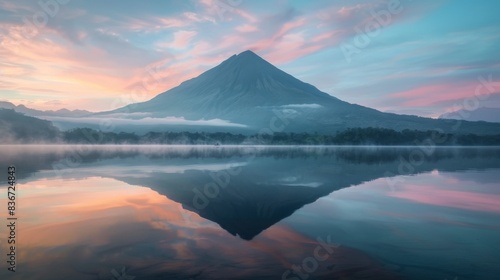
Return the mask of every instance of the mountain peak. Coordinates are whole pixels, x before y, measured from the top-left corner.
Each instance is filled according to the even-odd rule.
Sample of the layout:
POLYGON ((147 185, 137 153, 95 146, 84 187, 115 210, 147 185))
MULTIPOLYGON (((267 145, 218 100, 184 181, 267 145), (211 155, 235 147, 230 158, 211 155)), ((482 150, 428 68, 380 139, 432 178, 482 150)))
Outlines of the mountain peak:
POLYGON ((235 55, 231 56, 230 58, 225 61, 228 61, 235 62, 238 64, 242 64, 247 66, 254 65, 255 63, 259 64, 264 62, 269 65, 271 64, 251 50, 247 50, 235 55))
POLYGON ((254 57, 261 58, 261 57, 257 55, 257 54, 250 50, 245 50, 247 51, 244 51, 237 55, 239 57, 254 57))

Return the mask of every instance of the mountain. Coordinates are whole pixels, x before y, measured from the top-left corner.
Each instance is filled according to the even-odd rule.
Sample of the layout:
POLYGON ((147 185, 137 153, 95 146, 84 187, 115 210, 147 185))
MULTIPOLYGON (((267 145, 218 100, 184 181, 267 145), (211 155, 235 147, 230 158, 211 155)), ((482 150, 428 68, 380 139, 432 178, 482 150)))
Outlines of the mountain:
POLYGON ((25 114, 30 116, 39 117, 47 116, 70 117, 78 117, 87 116, 93 113, 85 110, 76 110, 60 109, 55 111, 51 110, 43 111, 29 108, 23 105, 15 105, 9 102, 4 101, 0 101, 0 108, 8 109, 12 109, 19 113, 25 114))
POLYGON ((500 123, 500 108, 492 108, 482 107, 475 110, 471 111, 464 109, 453 112, 443 114, 438 118, 443 119, 453 119, 457 120, 476 121, 480 121, 493 122, 500 123))
POLYGON ((204 73, 198 77, 184 82, 179 86, 159 95, 148 102, 138 104, 131 110, 154 112, 161 116, 169 115, 182 116, 188 118, 218 118, 230 119, 241 114, 237 111, 243 109, 266 109, 274 107, 311 103, 308 105, 336 101, 331 104, 343 103, 339 100, 334 98, 310 85, 300 81, 280 70, 250 51, 246 51, 238 55, 234 55, 216 67, 204 73))
POLYGON ((59 138, 59 130, 48 121, 26 116, 11 109, 0 109, 0 143, 5 144, 15 144, 39 142, 43 142, 54 143, 59 138))
MULTIPOLYGON (((312 86, 297 79, 274 66, 251 51, 245 51, 226 60, 195 78, 188 80, 148 101, 129 105, 112 111, 94 114, 102 118, 119 114, 127 114, 132 115, 145 114, 150 118, 181 118, 187 120, 221 120, 239 127, 240 131, 244 128, 248 133, 256 133, 263 129, 288 132, 304 132, 330 134, 352 127, 378 127, 399 130, 409 129, 424 130, 440 129, 446 132, 461 133, 492 134, 500 132, 500 124, 464 122, 457 128, 456 121, 425 118, 414 116, 386 113, 340 100, 312 86)), ((175 126, 164 125, 155 127, 164 130, 178 129, 179 125, 175 126)), ((131 126, 117 125, 117 129, 131 130, 131 126)), ((218 127, 227 131, 227 125, 218 127)), ((196 127, 198 131, 206 128, 196 127)), ((185 131, 187 126, 181 126, 185 131)))

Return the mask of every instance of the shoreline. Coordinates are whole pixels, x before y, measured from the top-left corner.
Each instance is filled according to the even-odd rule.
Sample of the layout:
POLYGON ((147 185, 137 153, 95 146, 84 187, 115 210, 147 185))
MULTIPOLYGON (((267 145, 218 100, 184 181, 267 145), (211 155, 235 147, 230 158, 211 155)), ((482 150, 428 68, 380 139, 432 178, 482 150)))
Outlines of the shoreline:
POLYGON ((207 144, 208 145, 200 144, 82 144, 74 143, 76 144, 68 143, 44 143, 34 144, 0 144, 0 147, 40 147, 44 146, 53 147, 71 147, 75 146, 96 147, 161 147, 184 148, 191 148, 195 147, 204 148, 419 148, 423 147, 444 148, 500 148, 500 145, 477 145, 479 146, 471 145, 458 146, 456 145, 268 145, 246 144, 215 145, 207 144))

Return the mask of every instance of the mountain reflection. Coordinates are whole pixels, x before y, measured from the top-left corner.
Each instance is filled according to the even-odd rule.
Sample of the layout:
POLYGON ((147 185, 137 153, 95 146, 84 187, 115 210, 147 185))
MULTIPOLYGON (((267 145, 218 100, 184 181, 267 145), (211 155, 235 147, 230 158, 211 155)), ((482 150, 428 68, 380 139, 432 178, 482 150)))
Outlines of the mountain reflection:
POLYGON ((40 177, 84 178, 97 176, 119 180, 131 185, 145 186, 179 203, 186 209, 214 222, 231 234, 250 241, 256 236, 301 208, 334 191, 380 178, 387 177, 388 188, 398 183, 392 176, 417 174, 434 170, 447 171, 474 169, 484 169, 498 167, 499 149, 438 149, 429 153, 420 153, 421 159, 416 159, 417 148, 336 148, 322 147, 314 148, 260 147, 160 147, 156 146, 136 147, 117 146, 111 147, 61 147, 53 146, 42 149, 38 148, 8 149, 2 151, 2 156, 7 162, 18 166, 20 181, 40 177))

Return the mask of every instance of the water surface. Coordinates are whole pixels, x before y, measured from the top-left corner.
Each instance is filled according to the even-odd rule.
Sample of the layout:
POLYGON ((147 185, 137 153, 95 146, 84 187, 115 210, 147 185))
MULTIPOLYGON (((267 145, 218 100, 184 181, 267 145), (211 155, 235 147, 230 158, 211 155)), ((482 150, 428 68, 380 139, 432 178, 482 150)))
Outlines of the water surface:
MULTIPOLYGON (((448 148, 432 149, 412 148, 258 147, 120 146, 102 147, 74 146, 3 146, 0 152, 2 169, 11 164, 16 165, 18 186, 17 273, 8 272, 5 259, 0 266, 0 279, 155 279, 484 279, 498 279, 500 270, 500 148, 448 148)), ((1 219, 6 224, 6 176, 2 175, 1 219)), ((7 251, 6 232, 1 231, 1 251, 7 251)))

